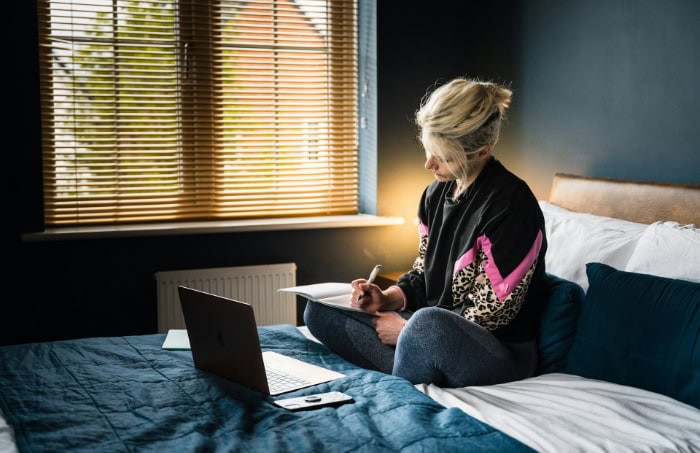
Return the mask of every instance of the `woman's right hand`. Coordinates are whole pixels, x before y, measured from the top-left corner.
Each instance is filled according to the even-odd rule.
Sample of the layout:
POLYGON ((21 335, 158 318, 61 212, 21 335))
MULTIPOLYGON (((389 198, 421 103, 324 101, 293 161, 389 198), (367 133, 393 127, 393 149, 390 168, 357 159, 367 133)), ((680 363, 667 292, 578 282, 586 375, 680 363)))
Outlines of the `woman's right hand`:
POLYGON ((380 287, 376 284, 370 283, 365 279, 357 279, 350 282, 353 289, 351 295, 351 306, 357 308, 373 313, 377 312, 382 308, 384 295, 380 287))

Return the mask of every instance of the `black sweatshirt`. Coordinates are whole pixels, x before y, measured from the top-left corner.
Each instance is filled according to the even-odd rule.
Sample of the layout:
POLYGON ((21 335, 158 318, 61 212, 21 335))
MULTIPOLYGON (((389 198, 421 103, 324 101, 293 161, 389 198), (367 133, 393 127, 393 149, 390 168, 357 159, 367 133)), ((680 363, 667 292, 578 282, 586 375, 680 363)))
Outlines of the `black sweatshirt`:
POLYGON ((536 198, 525 182, 506 169, 499 161, 492 157, 477 178, 467 190, 456 199, 450 197, 455 182, 433 182, 424 191, 418 211, 420 244, 418 257, 415 261, 412 270, 401 277, 396 284, 406 296, 406 309, 413 311, 425 306, 439 306, 453 311, 486 328, 502 341, 517 342, 533 339, 537 334, 541 309, 545 301, 540 289, 545 276, 545 254, 547 247, 543 215, 536 198))

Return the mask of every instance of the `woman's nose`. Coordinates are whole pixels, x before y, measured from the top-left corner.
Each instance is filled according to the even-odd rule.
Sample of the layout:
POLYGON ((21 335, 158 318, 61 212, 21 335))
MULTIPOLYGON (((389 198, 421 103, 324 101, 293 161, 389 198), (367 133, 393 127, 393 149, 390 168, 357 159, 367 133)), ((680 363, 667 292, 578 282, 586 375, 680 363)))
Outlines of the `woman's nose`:
POLYGON ((435 160, 434 156, 430 155, 427 159, 424 166, 427 170, 431 170, 435 165, 435 160))

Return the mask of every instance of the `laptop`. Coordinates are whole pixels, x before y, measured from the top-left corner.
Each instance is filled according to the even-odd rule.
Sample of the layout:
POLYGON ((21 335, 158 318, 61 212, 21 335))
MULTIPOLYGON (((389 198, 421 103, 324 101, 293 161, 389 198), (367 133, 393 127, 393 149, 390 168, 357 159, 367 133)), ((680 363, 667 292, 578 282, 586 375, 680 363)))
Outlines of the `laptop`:
POLYGON ((178 291, 195 367, 222 377, 267 395, 273 396, 337 379, 346 375, 271 351, 262 352, 259 339, 253 308, 250 304, 179 285, 178 291))

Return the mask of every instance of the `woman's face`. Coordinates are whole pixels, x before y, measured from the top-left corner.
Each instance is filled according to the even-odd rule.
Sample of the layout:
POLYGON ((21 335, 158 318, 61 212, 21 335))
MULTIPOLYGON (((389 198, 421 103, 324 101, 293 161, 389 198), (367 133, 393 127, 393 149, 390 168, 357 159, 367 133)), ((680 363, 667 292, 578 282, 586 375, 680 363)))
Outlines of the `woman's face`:
POLYGON ((428 170, 432 172, 436 180, 440 182, 445 182, 458 179, 463 172, 462 166, 464 164, 459 157, 455 157, 454 152, 450 147, 452 144, 443 138, 435 135, 422 130, 421 143, 425 152, 426 160, 424 167, 428 170))
POLYGON ((440 157, 438 157, 426 151, 426 161, 424 167, 428 170, 432 172, 437 181, 444 182, 457 179, 456 172, 455 163, 440 157))
POLYGON ((432 155, 426 148, 426 162, 424 167, 432 172, 436 180, 443 182, 459 179, 461 174, 464 178, 468 174, 478 172, 488 156, 490 150, 490 146, 484 146, 476 150, 465 152, 465 161, 457 161, 460 159, 453 159, 442 157, 443 154, 436 153, 432 155), (466 172, 463 166, 467 168, 466 172))

